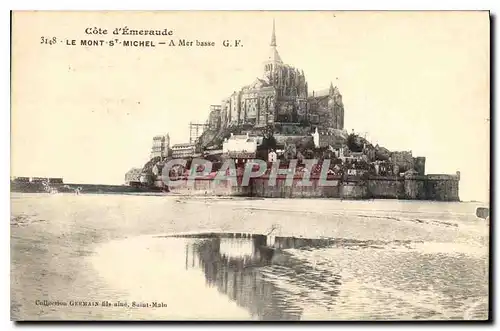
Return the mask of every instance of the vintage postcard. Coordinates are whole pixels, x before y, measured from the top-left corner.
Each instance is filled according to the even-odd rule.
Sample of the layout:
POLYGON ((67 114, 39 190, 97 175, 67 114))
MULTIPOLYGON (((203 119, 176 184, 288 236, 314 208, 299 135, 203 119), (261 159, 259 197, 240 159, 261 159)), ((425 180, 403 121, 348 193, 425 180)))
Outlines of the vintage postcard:
POLYGON ((490 320, 490 200, 490 14, 486 11, 302 11, 13 11, 12 18, 11 201, 11 319, 15 321, 120 320, 265 320, 390 321, 413 320, 490 320))

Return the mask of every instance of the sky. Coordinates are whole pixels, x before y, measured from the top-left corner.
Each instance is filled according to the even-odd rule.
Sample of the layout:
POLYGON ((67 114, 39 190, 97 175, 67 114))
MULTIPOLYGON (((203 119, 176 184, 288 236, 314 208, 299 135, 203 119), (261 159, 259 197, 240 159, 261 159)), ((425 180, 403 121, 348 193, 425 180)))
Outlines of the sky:
POLYGON ((269 48, 273 18, 275 21, 278 50, 284 62, 304 70, 310 91, 327 89, 332 81, 340 89, 345 107, 345 128, 365 135, 371 141, 392 150, 411 150, 414 156, 426 156, 426 173, 461 173, 460 196, 462 200, 489 201, 490 73, 489 18, 486 12, 261 12, 17 12, 13 18, 11 140, 11 175, 63 177, 65 182, 123 184, 125 172, 134 167, 142 167, 148 159, 154 135, 169 133, 173 144, 189 141, 189 121, 205 122, 211 104, 220 104, 221 100, 261 76, 269 48), (216 42, 216 47, 170 47, 158 44, 153 48, 136 48, 120 46, 80 46, 80 40, 116 39, 127 40, 177 41, 181 39, 216 42), (168 29, 173 31, 173 36, 115 36, 112 29, 126 26, 130 29, 168 29), (109 29, 108 35, 86 35, 85 28, 109 29), (222 46, 222 40, 240 40, 243 47, 227 48, 222 46), (41 36, 47 39, 58 38, 55 45, 41 43, 41 36), (75 39, 77 46, 66 45, 66 41, 75 39))

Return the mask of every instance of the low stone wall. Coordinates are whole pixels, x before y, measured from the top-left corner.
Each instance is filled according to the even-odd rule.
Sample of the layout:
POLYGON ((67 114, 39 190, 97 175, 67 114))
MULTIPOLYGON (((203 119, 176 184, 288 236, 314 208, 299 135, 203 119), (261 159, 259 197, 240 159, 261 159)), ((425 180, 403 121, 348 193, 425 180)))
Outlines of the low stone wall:
POLYGON ((251 192, 252 196, 257 197, 280 198, 340 198, 340 194, 338 180, 334 180, 330 183, 334 186, 321 186, 317 180, 311 179, 311 186, 306 186, 300 185, 301 180, 300 178, 294 179, 293 184, 290 186, 286 185, 286 178, 276 178, 276 185, 269 185, 269 178, 265 177, 251 179, 251 192))
POLYGON ((459 180, 451 179, 425 179, 425 195, 426 199, 430 200, 449 201, 459 201, 459 180))
POLYGON ((179 181, 174 185, 169 186, 169 190, 173 193, 188 195, 205 196, 203 195, 212 196, 251 196, 251 186, 241 186, 241 178, 239 178, 238 185, 233 185, 233 181, 217 181, 210 179, 201 178, 191 181, 179 181))
POLYGON ((251 178, 248 186, 241 185, 241 177, 237 178, 238 185, 233 185, 234 181, 215 181, 211 179, 197 179, 191 182, 184 181, 179 185, 168 187, 172 192, 190 195, 237 196, 272 198, 326 198, 349 199, 397 199, 420 200, 453 201, 459 201, 458 188, 459 178, 452 175, 441 175, 437 177, 418 176, 408 177, 375 177, 367 179, 353 178, 328 178, 328 186, 321 185, 318 179, 310 178, 311 186, 304 186, 300 184, 302 178, 294 178, 292 185, 287 185, 285 177, 277 178, 275 184, 271 185, 268 177, 251 178))
POLYGON ((344 199, 365 199, 369 198, 368 187, 367 183, 365 182, 346 182, 341 184, 340 186, 341 198, 344 199))
POLYGON ((367 180, 367 194, 369 198, 380 199, 400 199, 404 198, 404 181, 398 178, 380 177, 374 177, 367 180))

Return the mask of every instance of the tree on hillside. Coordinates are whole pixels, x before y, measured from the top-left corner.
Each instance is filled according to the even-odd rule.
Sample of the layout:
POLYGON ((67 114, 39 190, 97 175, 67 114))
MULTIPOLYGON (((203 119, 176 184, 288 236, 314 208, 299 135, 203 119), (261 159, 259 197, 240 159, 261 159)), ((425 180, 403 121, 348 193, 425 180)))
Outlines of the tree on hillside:
POLYGON ((268 135, 265 135, 263 138, 261 146, 260 144, 260 149, 267 150, 272 149, 276 149, 277 145, 277 142, 275 138, 272 134, 268 135))
POLYGON ((313 137, 307 136, 308 137, 304 138, 297 142, 297 150, 304 151, 310 149, 314 150, 315 148, 314 142, 312 138, 313 137))
POLYGON ((363 150, 363 145, 360 140, 358 135, 352 133, 348 135, 347 140, 347 146, 351 152, 362 152, 363 150))

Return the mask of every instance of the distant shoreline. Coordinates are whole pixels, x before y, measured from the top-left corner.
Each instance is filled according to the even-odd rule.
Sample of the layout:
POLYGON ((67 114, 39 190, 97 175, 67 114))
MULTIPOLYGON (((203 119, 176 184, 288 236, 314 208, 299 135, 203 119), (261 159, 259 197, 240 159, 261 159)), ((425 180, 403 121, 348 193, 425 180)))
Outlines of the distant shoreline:
POLYGON ((65 184, 61 183, 53 184, 49 184, 49 191, 47 188, 42 182, 19 182, 11 181, 11 192, 30 193, 40 193, 51 194, 50 188, 53 193, 67 193, 90 194, 90 193, 97 194, 144 193, 166 193, 165 189, 154 187, 135 186, 121 185, 91 184, 79 184, 71 183, 65 184))

